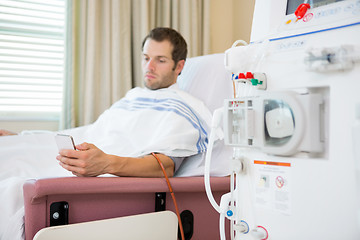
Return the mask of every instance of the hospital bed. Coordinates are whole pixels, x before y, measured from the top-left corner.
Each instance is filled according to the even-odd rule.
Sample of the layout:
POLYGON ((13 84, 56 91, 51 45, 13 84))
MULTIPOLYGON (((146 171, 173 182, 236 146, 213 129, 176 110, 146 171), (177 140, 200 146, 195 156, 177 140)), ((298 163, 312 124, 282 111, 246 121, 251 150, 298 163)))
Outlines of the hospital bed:
MULTIPOLYGON (((94 178, 63 177, 27 180, 23 187, 25 210, 25 240, 31 240, 39 230, 53 225, 64 224, 69 224, 120 217, 166 210, 176 211, 168 187, 164 178, 98 177, 94 178)), ((206 196, 203 177, 204 153, 185 159, 182 165, 170 182, 174 191, 181 215, 186 239, 219 239, 218 223, 219 219, 217 212, 213 209, 206 196)), ((199 98, 213 111, 223 105, 223 99, 232 97, 232 85, 230 75, 224 68, 223 60, 224 54, 213 54, 188 59, 178 81, 180 88, 199 98)), ((223 194, 229 192, 230 180, 227 176, 230 172, 230 166, 231 151, 220 142, 214 149, 211 171, 211 187, 215 198, 218 202, 223 194)))

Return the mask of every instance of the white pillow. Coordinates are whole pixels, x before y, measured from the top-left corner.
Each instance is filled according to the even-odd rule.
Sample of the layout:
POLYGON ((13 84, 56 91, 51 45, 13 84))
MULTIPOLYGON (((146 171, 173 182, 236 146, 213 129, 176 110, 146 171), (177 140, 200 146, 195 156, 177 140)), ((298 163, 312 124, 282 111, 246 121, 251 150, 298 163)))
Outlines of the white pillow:
MULTIPOLYGON (((213 114, 214 110, 223 106, 224 99, 232 98, 233 91, 231 77, 231 73, 227 72, 224 66, 224 54, 222 53, 216 54, 206 55, 187 59, 184 68, 177 81, 180 88, 201 100, 202 100, 213 114)), ((228 176, 231 172, 230 166, 232 154, 232 150, 230 147, 224 146, 223 141, 218 141, 214 146, 211 162, 210 175, 215 176, 228 176)), ((204 176, 205 153, 186 158, 178 170, 175 174, 176 177, 197 176, 204 176)))
POLYGON ((178 78, 178 82, 179 88, 202 100, 212 113, 216 109, 223 106, 223 100, 227 98, 232 98, 233 87, 232 86, 231 73, 227 72, 224 66, 224 53, 217 53, 219 54, 214 54, 195 57, 187 59, 183 70, 178 78))

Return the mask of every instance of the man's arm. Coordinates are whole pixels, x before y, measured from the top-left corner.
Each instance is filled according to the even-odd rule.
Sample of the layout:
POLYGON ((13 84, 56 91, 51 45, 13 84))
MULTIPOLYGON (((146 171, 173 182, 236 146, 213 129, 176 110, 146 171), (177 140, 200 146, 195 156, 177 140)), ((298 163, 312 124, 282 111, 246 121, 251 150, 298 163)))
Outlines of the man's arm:
MULTIPOLYGON (((96 176, 107 173, 119 176, 144 177, 162 177, 163 173, 155 157, 151 155, 135 158, 127 157, 123 157, 107 154, 102 151, 93 144, 85 143, 75 146, 80 151, 70 150, 61 150, 57 159, 62 167, 71 172, 77 176, 96 176)), ((170 157, 162 154, 157 154, 165 169, 166 173, 169 177, 172 177, 174 173, 174 163, 170 157)))
POLYGON ((0 129, 0 136, 4 136, 17 135, 17 133, 9 131, 4 129, 0 129))

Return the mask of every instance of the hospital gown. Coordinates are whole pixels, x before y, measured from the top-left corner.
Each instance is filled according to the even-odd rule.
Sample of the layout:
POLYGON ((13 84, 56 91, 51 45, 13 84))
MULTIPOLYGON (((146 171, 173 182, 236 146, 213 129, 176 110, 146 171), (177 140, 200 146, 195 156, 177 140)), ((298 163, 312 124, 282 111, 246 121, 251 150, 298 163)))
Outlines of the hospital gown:
MULTIPOLYGON (((164 154, 174 159, 179 159, 206 151, 211 114, 202 102, 182 91, 175 84, 169 88, 156 90, 137 88, 130 90, 124 98, 115 103, 107 110, 92 124, 78 128, 66 130, 60 133, 71 134, 77 144, 85 141, 94 144, 106 153, 122 156, 137 157, 155 152, 164 154)), ((0 213, 0 240, 13 240, 22 239, 23 216, 24 212, 23 206, 22 185, 27 179, 36 178, 71 176, 71 174, 59 166, 55 158, 58 152, 54 139, 54 133, 40 134, 17 136, 0 137, 0 213)), ((175 162, 176 170, 181 162, 175 162)))

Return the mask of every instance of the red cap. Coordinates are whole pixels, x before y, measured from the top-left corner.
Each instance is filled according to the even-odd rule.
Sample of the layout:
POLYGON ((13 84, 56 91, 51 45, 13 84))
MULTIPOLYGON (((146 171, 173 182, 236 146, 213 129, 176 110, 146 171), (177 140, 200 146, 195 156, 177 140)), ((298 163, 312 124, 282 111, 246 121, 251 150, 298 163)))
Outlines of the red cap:
POLYGON ((310 10, 310 4, 306 3, 303 3, 299 5, 295 12, 295 14, 297 18, 298 19, 302 19, 306 13, 309 8, 310 10))
POLYGON ((240 73, 238 78, 241 79, 245 79, 246 78, 244 73, 240 73))
POLYGON ((252 73, 251 72, 247 72, 246 74, 246 78, 249 79, 253 79, 254 77, 252 73))

